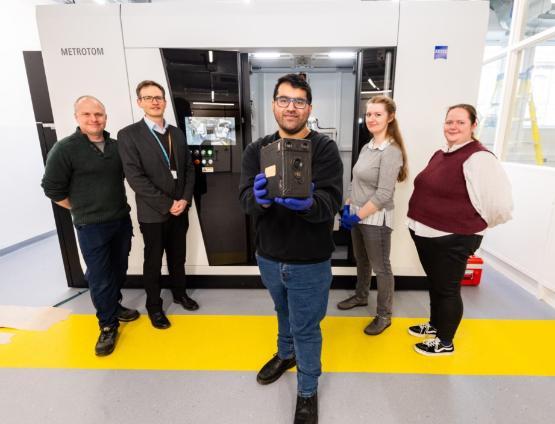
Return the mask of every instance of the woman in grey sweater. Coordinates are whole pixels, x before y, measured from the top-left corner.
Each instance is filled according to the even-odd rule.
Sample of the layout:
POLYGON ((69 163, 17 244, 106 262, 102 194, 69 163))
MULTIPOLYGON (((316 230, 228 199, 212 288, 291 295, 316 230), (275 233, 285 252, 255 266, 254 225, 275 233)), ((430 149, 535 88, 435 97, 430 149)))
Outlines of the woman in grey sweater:
POLYGON ((368 100, 365 118, 366 125, 373 137, 362 149, 354 167, 350 194, 343 209, 341 226, 351 231, 354 255, 357 263, 357 283, 355 295, 339 303, 337 308, 344 310, 367 305, 372 269, 377 274, 377 314, 364 331, 367 335, 378 335, 391 325, 392 303, 394 288, 394 279, 390 265, 391 236, 393 225, 393 199, 396 181, 404 181, 407 176, 407 157, 403 141, 396 118, 396 105, 391 98, 379 95, 368 100))

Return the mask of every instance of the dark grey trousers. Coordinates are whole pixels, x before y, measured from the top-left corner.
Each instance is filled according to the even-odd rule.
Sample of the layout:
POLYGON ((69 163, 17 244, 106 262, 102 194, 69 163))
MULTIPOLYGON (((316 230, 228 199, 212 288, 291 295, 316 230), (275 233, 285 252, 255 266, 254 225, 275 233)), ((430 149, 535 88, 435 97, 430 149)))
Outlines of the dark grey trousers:
POLYGON ((359 224, 352 227, 351 234, 353 246, 353 251, 357 264, 357 280, 356 293, 357 297, 364 299, 368 299, 371 278, 373 269, 377 278, 377 315, 386 318, 390 318, 392 314, 392 307, 394 288, 394 278, 392 273, 390 261, 391 237, 392 229, 384 225, 378 226, 363 224, 359 224))

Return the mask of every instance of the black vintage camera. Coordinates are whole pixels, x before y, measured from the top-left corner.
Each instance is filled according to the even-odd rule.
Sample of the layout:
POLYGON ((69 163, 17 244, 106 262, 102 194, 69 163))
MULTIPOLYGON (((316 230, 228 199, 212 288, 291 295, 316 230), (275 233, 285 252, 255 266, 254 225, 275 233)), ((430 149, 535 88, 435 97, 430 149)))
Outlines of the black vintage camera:
POLYGON ((311 166, 311 141, 303 139, 289 139, 285 138, 277 140, 262 148, 260 154, 260 160, 261 172, 265 173, 268 182, 266 187, 268 191, 267 198, 282 197, 305 198, 310 196, 312 179, 311 166))

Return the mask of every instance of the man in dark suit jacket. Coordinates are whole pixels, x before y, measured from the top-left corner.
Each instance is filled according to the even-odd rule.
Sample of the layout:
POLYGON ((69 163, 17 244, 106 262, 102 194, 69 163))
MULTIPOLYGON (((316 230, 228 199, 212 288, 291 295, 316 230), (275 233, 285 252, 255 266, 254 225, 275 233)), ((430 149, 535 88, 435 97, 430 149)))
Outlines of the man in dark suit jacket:
POLYGON ((170 125, 163 119, 166 106, 165 91, 161 85, 153 81, 143 81, 136 88, 138 106, 145 112, 144 119, 121 130, 118 134, 118 144, 126 179, 136 195, 137 215, 144 241, 144 255, 143 278, 147 296, 146 307, 153 326, 162 329, 168 328, 171 324, 163 312, 160 294, 160 277, 163 253, 166 253, 171 288, 174 300, 188 310, 198 310, 198 304, 186 294, 185 283, 186 234, 188 227, 188 209, 191 203, 194 186, 194 169, 184 133, 180 129, 170 125))

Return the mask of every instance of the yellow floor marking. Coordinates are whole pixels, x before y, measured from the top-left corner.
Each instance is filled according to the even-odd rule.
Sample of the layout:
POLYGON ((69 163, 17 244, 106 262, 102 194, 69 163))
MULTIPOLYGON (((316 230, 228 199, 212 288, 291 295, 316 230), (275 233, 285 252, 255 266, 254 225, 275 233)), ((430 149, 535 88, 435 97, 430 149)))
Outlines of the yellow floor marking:
MULTIPOLYGON (((181 315, 169 316, 173 326, 167 330, 153 329, 147 317, 143 316, 137 321, 121 325, 117 349, 112 355, 102 358, 95 357, 93 348, 98 334, 96 318, 92 315, 72 315, 68 320, 58 323, 45 332, 17 331, 10 344, 0 346, 0 367, 21 368, 124 369, 161 370, 206 370, 257 371, 275 351, 276 319, 271 316, 205 316, 181 315)), ((326 317, 323 323, 324 342, 323 357, 324 372, 406 373, 478 375, 522 375, 555 376, 555 320, 510 320, 464 319, 455 340, 456 355, 437 358, 425 357, 414 352, 413 345, 420 340, 407 334, 407 326, 425 321, 413 318, 394 318, 392 326, 380 336, 371 337, 363 334, 362 329, 369 321, 368 317, 326 317)))

